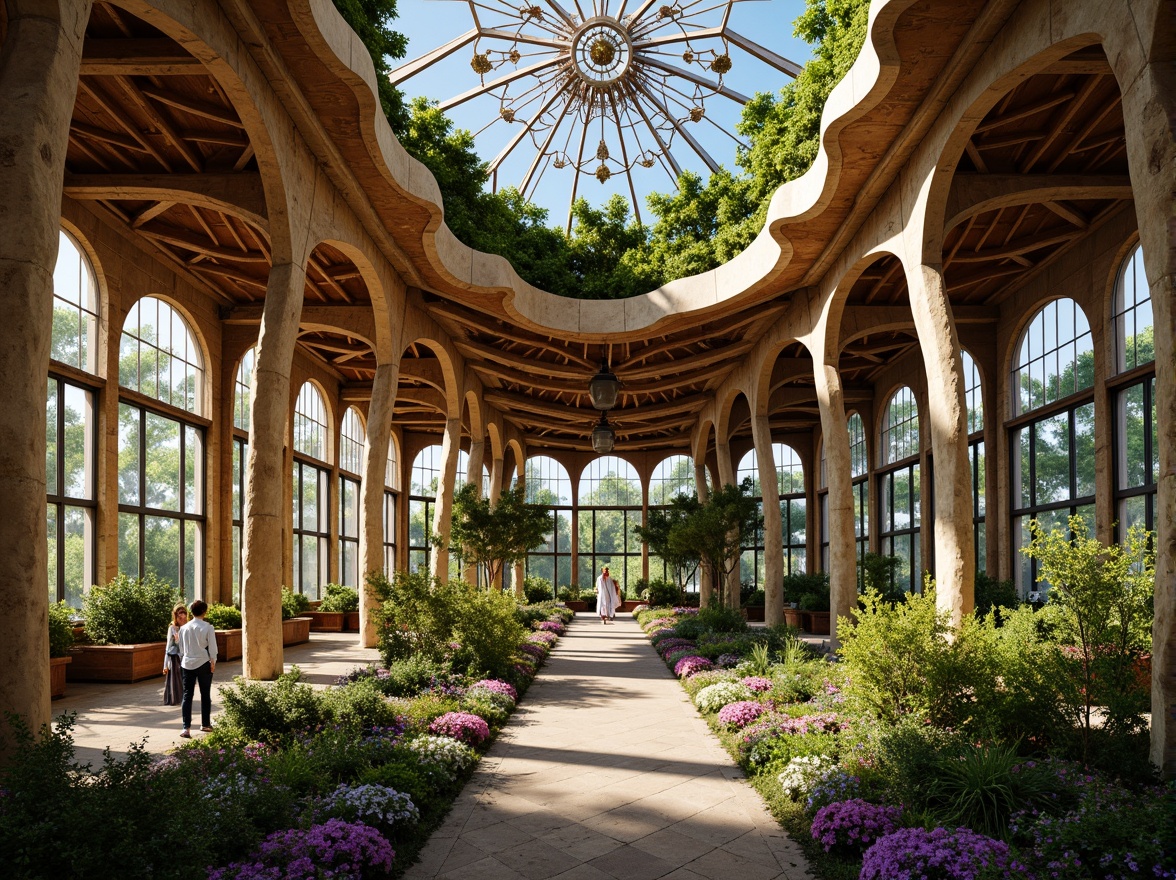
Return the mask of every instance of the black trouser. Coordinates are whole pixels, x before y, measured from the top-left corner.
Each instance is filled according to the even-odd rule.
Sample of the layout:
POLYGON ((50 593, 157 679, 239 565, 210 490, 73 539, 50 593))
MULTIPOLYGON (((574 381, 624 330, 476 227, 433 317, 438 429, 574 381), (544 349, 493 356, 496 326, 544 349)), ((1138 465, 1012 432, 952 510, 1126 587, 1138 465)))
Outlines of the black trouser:
POLYGON ((183 686, 182 717, 184 729, 191 727, 192 707, 195 685, 199 684, 200 691, 202 727, 211 727, 211 711, 210 692, 213 675, 210 662, 206 662, 201 666, 195 669, 182 668, 183 686))

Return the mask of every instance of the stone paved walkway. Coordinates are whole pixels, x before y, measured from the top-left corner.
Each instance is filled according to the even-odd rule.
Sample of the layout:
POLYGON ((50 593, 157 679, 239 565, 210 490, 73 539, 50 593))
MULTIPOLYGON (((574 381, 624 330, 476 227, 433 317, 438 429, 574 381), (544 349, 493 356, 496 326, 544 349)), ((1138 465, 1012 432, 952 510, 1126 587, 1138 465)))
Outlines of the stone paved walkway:
POLYGON ((778 826, 644 638, 635 621, 626 616, 607 628, 582 613, 556 648, 546 666, 460 796, 442 827, 434 834, 406 879, 441 878, 491 880, 654 880, 809 878, 803 852, 778 826))

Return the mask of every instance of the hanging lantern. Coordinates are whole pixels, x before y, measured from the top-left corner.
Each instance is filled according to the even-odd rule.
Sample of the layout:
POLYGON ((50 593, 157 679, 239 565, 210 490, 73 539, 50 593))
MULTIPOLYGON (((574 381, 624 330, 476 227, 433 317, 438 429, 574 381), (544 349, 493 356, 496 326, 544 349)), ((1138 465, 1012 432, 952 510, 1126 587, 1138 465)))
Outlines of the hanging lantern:
POLYGON ((589 381, 589 393, 593 407, 598 410, 608 410, 615 407, 620 387, 620 381, 610 370, 606 361, 602 360, 600 371, 589 381))
POLYGON ((615 447, 615 434, 614 430, 607 420, 607 414, 602 411, 600 420, 593 429, 591 437, 592 447, 595 452, 602 455, 610 453, 615 447))

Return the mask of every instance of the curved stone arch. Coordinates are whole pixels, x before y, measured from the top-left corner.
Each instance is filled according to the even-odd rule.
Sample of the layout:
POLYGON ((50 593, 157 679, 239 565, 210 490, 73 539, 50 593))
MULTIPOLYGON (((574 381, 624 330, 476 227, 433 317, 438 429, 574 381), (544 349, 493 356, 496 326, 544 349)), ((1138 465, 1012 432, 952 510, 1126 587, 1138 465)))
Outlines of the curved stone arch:
MULTIPOLYGON (((1086 320, 1093 336, 1094 326, 1091 322, 1089 314, 1078 299, 1064 295, 1046 293, 1026 304, 1024 308, 1011 324, 1005 350, 997 352, 997 362, 999 374, 1011 378, 1013 362, 1019 352, 1025 332, 1032 321, 1050 303, 1068 299, 1073 301, 1086 320)), ((1009 407, 1012 407, 1012 397, 1017 392, 1009 383, 1009 407)), ((1007 411, 1001 418, 1009 418, 1007 411)))
POLYGON ((749 378, 746 393, 751 407, 752 417, 768 415, 767 409, 773 389, 772 380, 777 360, 784 349, 791 345, 800 344, 808 352, 808 347, 799 339, 794 336, 782 336, 773 340, 757 352, 758 359, 758 370, 749 378))
POLYGON ((406 340, 404 348, 414 345, 423 346, 433 353, 437 359, 444 384, 443 388, 436 389, 442 394, 447 410, 444 414, 447 418, 460 418, 462 410, 462 390, 459 384, 458 365, 441 339, 426 335, 406 340))
POLYGON ((467 425, 470 439, 474 441, 482 440, 486 434, 486 430, 482 402, 479 395, 475 390, 467 388, 462 400, 463 420, 463 425, 467 425), (468 421, 464 417, 468 412, 468 421))
MULTIPOLYGON (((331 235, 320 238, 310 250, 311 255, 321 245, 325 244, 338 250, 346 256, 359 273, 369 297, 372 314, 372 328, 336 328, 327 324, 321 325, 321 329, 332 330, 339 329, 362 340, 371 347, 378 363, 388 363, 394 356, 391 325, 388 319, 389 295, 384 279, 378 267, 384 263, 383 255, 374 255, 366 250, 363 244, 354 242, 340 235, 331 235)), ((312 327, 316 325, 303 322, 301 326, 312 327)))
MULTIPOLYGON (((180 315, 185 324, 187 331, 191 333, 201 359, 201 367, 204 373, 199 399, 200 403, 197 415, 206 418, 212 412, 213 392, 209 363, 210 359, 210 350, 206 334, 196 316, 179 301, 166 293, 147 291, 126 304, 126 309, 120 313, 119 342, 117 347, 121 351, 121 336, 124 331, 127 317, 132 307, 140 303, 145 299, 152 298, 163 302, 180 315)), ((116 385, 120 385, 117 359, 114 366, 115 374, 113 378, 116 385)))
MULTIPOLYGON (((854 332, 847 338, 842 337, 849 297, 858 279, 874 264, 888 258, 901 259, 894 250, 879 246, 864 253, 845 269, 832 285, 830 294, 826 297, 823 305, 825 318, 823 343, 826 361, 831 361, 835 367, 838 363, 845 345, 864 334, 854 332)), ((875 326, 870 328, 869 332, 878 332, 881 327, 875 326)), ((897 326, 905 326, 905 322, 897 326)))
POLYGON ((715 400, 715 409, 716 417, 715 421, 716 443, 729 443, 731 436, 731 424, 735 406, 741 398, 746 404, 750 414, 751 410, 751 400, 742 388, 736 387, 730 387, 725 390, 722 398, 715 400))
MULTIPOLYGON (((525 475, 525 450, 523 442, 517 437, 512 437, 507 438, 504 448, 504 458, 507 451, 513 453, 513 460, 509 472, 512 475, 525 475)), ((504 479, 504 489, 508 488, 511 480, 504 479)))
POLYGON ((1138 229, 1124 239, 1111 257, 1108 269, 1108 276, 1104 282, 1102 301, 1103 307, 1103 317, 1109 330, 1107 335, 1112 345, 1115 344, 1112 337, 1117 335, 1118 331, 1114 326, 1115 292, 1121 275, 1128 259, 1134 252, 1136 247, 1143 247, 1138 229))
POLYGON ((502 459, 505 454, 505 443, 502 430, 500 425, 497 421, 491 420, 486 424, 486 435, 489 439, 491 458, 493 460, 502 459))
POLYGON ((318 460, 328 463, 337 462, 338 431, 342 420, 342 413, 334 412, 333 401, 333 396, 328 394, 325 387, 319 379, 312 377, 307 377, 293 392, 289 414, 290 449, 294 451, 294 443, 295 417, 298 399, 301 395, 302 389, 307 385, 311 385, 318 393, 322 399, 324 415, 327 421, 324 433, 324 442, 328 445, 323 451, 323 458, 318 460))

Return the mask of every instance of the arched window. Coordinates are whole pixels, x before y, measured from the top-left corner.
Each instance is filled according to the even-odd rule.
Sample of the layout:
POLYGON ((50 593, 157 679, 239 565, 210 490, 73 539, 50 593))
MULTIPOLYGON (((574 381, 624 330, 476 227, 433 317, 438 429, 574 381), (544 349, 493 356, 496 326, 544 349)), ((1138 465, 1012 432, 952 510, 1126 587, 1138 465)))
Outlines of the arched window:
POLYGON ((984 417, 981 378, 974 360, 967 351, 961 351, 962 367, 965 383, 966 416, 969 436, 969 459, 971 464, 975 555, 977 571, 986 571, 985 485, 986 475, 985 445, 983 437, 984 417))
POLYGON ((321 586, 329 581, 329 496, 330 468, 327 461, 329 428, 324 400, 317 387, 309 380, 300 388, 293 420, 294 436, 293 491, 293 572, 297 590, 313 600, 321 599, 321 586))
POLYGON ((1012 376, 1014 396, 1010 445, 1014 453, 1011 484, 1013 552, 1019 563, 1015 567, 1017 585, 1022 594, 1037 590, 1037 563, 1018 552, 1031 541, 1029 521, 1037 519, 1045 530, 1066 525, 1070 514, 1082 514, 1088 526, 1093 528, 1095 482, 1094 403, 1092 392, 1094 377, 1094 355, 1087 317, 1071 298, 1049 302, 1034 316, 1022 335, 1012 376))
POLYGON ((1154 330, 1150 290, 1144 270, 1142 248, 1137 245, 1123 263, 1116 279, 1113 310, 1116 333, 1116 367, 1122 379, 1115 383, 1116 420, 1115 432, 1117 527, 1121 538, 1132 524, 1140 524, 1152 531, 1155 527, 1155 504, 1159 466, 1159 448, 1156 412, 1154 330))
POLYGON ((341 422, 339 454, 339 481, 340 501, 339 536, 339 583, 353 587, 359 587, 359 531, 361 498, 360 494, 365 438, 365 430, 358 410, 354 407, 348 407, 341 422))
POLYGON ((152 574, 178 587, 188 601, 203 593, 203 534, 205 519, 204 425, 191 417, 200 415, 203 377, 203 356, 184 318, 167 303, 154 297, 143 297, 129 310, 120 342, 119 374, 120 385, 159 402, 159 406, 121 398, 119 405, 119 570, 133 576, 152 574))
MULTIPOLYGON (((667 507, 677 495, 696 495, 697 491, 693 458, 685 455, 672 455, 659 462, 650 477, 649 492, 649 505, 650 509, 667 507)), ((649 552, 649 579, 663 579, 671 582, 675 581, 674 572, 668 568, 660 557, 649 552)), ((698 576, 696 571, 686 587, 692 591, 698 591, 698 576)))
MULTIPOLYGON (((777 495, 781 513, 784 570, 785 574, 806 572, 806 502, 803 464, 793 448, 783 443, 773 443, 772 448, 777 474, 777 495)), ((763 589, 765 581, 764 535, 758 530, 752 542, 744 546, 740 564, 740 581, 754 585, 754 589, 763 589)), ((770 497, 770 488, 766 493, 760 485, 758 455, 752 448, 741 459, 736 475, 736 481, 740 483, 747 478, 751 478, 761 505, 770 497)))
MULTIPOLYGON (((84 594, 95 580, 96 438, 95 388, 66 376, 50 364, 47 388, 46 460, 49 599, 53 602, 64 600, 72 607, 79 608, 84 594)), ((91 373, 96 371, 99 302, 95 271, 75 239, 62 230, 54 278, 51 360, 91 373)))
POLYGON ((251 415, 250 395, 256 352, 256 347, 251 347, 243 355, 238 366, 234 384, 232 451, 232 552, 233 556, 232 579, 232 601, 237 605, 240 601, 240 591, 242 579, 243 553, 243 528, 246 511, 245 472, 251 415))
POLYGON ((920 529, 921 525, 920 490, 920 436, 918 407, 912 390, 904 385, 892 396, 883 415, 881 439, 882 471, 878 478, 880 496, 880 547, 882 555, 895 557, 900 561, 891 569, 892 585, 914 593, 921 589, 920 529))
POLYGON ((583 587, 591 587, 604 564, 608 565, 612 575, 624 589, 631 587, 642 577, 641 543, 632 530, 633 525, 641 523, 642 509, 642 486, 635 469, 630 463, 616 456, 601 456, 591 461, 581 474, 577 507, 578 563, 577 581, 583 587))
POLYGON ((545 456, 536 456, 527 459, 525 467, 526 498, 529 503, 546 507, 550 512, 550 528, 543 545, 529 552, 526 562, 526 576, 546 578, 557 589, 573 582, 571 563, 571 524, 573 515, 571 482, 566 468, 555 459, 545 456))
POLYGON ((396 512, 399 493, 399 466, 395 439, 390 437, 385 474, 384 506, 383 510, 384 574, 390 578, 396 567, 396 512))
MULTIPOLYGON (((455 489, 463 486, 469 482, 470 460, 470 455, 465 449, 458 449, 455 478, 455 489)), ((449 573, 451 579, 461 578, 466 567, 458 552, 452 552, 449 556, 449 573)), ((480 491, 481 497, 485 498, 489 497, 490 481, 488 467, 483 463, 482 467, 480 491)), ((478 574, 478 583, 485 583, 484 570, 480 566, 478 574)), ((508 568, 502 575, 509 580, 513 573, 513 568, 508 568)))
POLYGON ((409 570, 414 571, 428 570, 431 548, 432 521, 440 470, 442 447, 439 443, 425 447, 418 453, 412 465, 409 502, 409 570))

